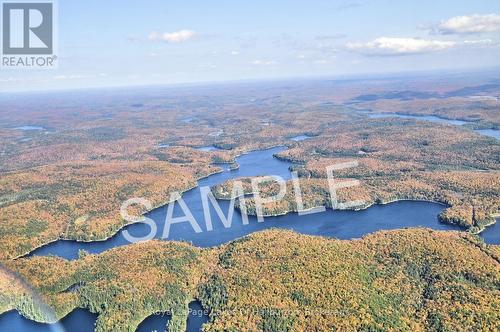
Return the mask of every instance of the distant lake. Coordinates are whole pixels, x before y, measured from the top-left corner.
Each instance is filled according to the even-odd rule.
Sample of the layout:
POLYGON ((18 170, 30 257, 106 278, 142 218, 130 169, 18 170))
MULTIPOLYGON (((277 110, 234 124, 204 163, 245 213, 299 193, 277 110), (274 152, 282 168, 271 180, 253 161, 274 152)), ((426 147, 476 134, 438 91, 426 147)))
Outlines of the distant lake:
POLYGON ((44 127, 31 125, 24 125, 26 126, 15 127, 14 129, 17 130, 28 131, 32 131, 47 130, 44 127))
POLYGON ((205 146, 203 147, 196 148, 196 150, 207 152, 216 151, 218 151, 223 150, 214 146, 205 146))
POLYGON ((478 133, 482 135, 489 136, 497 139, 500 140, 500 130, 488 129, 483 129, 481 130, 474 130, 478 133))
POLYGON ((181 119, 181 122, 185 123, 189 123, 193 122, 194 118, 190 117, 185 118, 181 119))
MULTIPOLYGON (((379 118, 386 118, 395 117, 400 118, 422 120, 427 121, 435 123, 441 123, 454 125, 459 126, 469 123, 468 121, 457 120, 447 119, 431 115, 424 115, 420 116, 395 113, 374 113, 370 111, 358 111, 359 113, 367 115, 370 118, 376 119, 379 118)), ((490 129, 482 129, 478 130, 473 130, 477 133, 486 136, 492 137, 500 140, 500 130, 490 129)))
POLYGON ((298 135, 300 136, 291 137, 290 140, 295 141, 301 141, 306 140, 311 138, 313 136, 303 135, 298 135))
POLYGON ((426 115, 418 116, 402 114, 394 113, 368 113, 369 112, 366 113, 369 118, 381 118, 394 117, 411 119, 422 120, 428 121, 436 123, 443 123, 455 125, 459 126, 463 125, 467 123, 466 121, 441 118, 436 116, 430 115, 426 115))

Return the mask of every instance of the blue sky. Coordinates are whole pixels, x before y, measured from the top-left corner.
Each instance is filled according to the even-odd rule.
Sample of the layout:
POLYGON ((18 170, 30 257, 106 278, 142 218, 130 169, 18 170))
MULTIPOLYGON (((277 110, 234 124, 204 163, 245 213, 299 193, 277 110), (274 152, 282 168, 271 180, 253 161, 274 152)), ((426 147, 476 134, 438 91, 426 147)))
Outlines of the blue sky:
POLYGON ((54 70, 0 70, 0 91, 34 90, 177 83, 320 76, 333 76, 432 70, 464 70, 500 67, 500 1, 486 0, 329 0, 254 0, 250 1, 222 0, 143 1, 97 0, 74 1, 58 0, 58 29, 59 67, 54 70))

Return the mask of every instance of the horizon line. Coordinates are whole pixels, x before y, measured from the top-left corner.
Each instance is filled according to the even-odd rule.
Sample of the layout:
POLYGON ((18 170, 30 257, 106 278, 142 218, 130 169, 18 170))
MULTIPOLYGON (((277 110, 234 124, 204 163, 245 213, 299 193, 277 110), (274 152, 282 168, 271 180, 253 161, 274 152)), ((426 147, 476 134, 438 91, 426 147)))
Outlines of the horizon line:
POLYGON ((229 84, 262 83, 297 81, 309 81, 336 80, 340 81, 349 80, 378 79, 393 79, 405 77, 415 77, 423 75, 431 75, 444 74, 449 75, 472 74, 477 74, 500 71, 500 67, 485 67, 483 68, 472 68, 458 69, 454 68, 444 69, 429 69, 408 71, 363 73, 353 74, 338 74, 318 75, 290 76, 270 78, 225 79, 210 81, 192 81, 172 83, 161 83, 122 85, 111 85, 80 87, 20 90, 4 91, 0 92, 0 97, 12 95, 31 94, 40 94, 63 93, 80 92, 102 90, 122 90, 133 89, 156 88, 164 87, 167 88, 173 88, 206 87, 229 84))

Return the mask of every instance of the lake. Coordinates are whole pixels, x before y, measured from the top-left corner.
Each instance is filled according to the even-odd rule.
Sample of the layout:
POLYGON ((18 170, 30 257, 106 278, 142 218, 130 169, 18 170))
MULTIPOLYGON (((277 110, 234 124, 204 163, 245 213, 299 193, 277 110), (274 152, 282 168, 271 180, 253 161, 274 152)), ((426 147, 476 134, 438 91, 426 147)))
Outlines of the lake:
POLYGON ((4 314, 0 315, 0 331, 38 332, 62 332, 66 331, 77 332, 89 332, 94 330, 94 326, 97 316, 84 309, 76 309, 57 323, 53 324, 44 324, 35 322, 27 319, 19 315, 17 311, 10 311, 4 314))
MULTIPOLYGON (((429 202, 407 201, 400 201, 385 205, 375 205, 367 209, 359 211, 339 211, 327 210, 321 213, 299 216, 296 212, 281 216, 265 218, 265 222, 259 223, 255 216, 249 216, 249 224, 244 226, 241 214, 235 213, 231 227, 226 229, 212 206, 210 212, 212 217, 214 229, 210 232, 206 230, 204 219, 204 212, 199 188, 195 188, 184 193, 182 197, 195 219, 202 229, 202 233, 196 233, 188 222, 172 225, 168 240, 178 240, 191 242, 194 246, 205 247, 216 246, 258 231, 271 228, 278 228, 294 230, 300 233, 345 239, 358 238, 369 233, 385 229, 394 229, 406 227, 427 227, 442 230, 460 229, 454 226, 440 223, 436 217, 446 206, 429 202)), ((279 160, 272 155, 284 150, 283 146, 272 149, 252 152, 236 158, 240 167, 235 170, 227 170, 210 176, 199 181, 199 186, 213 186, 233 178, 271 174, 279 176, 285 179, 290 179, 289 162, 279 160)), ((133 236, 138 237, 147 235, 150 229, 148 225, 141 223, 135 223, 127 226, 111 238, 105 241, 93 242, 83 242, 60 240, 46 245, 33 251, 30 255, 54 255, 69 259, 77 259, 79 250, 85 250, 90 253, 99 253, 112 248, 129 244, 123 233, 125 229, 133 236)), ((150 212, 146 216, 155 221, 158 227, 156 238, 162 238, 163 228, 167 212, 167 206, 163 206, 150 212)), ((223 211, 227 214, 229 206, 229 201, 218 201, 223 211)), ((174 217, 183 215, 183 211, 175 203, 174 212, 174 217)))
POLYGON ((500 130, 488 129, 483 129, 479 130, 475 130, 475 132, 479 133, 479 134, 495 138, 499 140, 500 140, 500 130))
POLYGON ((480 235, 486 243, 499 245, 500 243, 500 227, 499 222, 500 224, 500 218, 495 219, 497 220, 496 224, 487 227, 484 231, 480 233, 480 235))
POLYGON ((423 120, 436 123, 443 123, 461 126, 467 123, 466 121, 458 120, 454 120, 442 118, 436 116, 430 115, 426 115, 418 116, 402 114, 394 113, 365 113, 367 114, 369 118, 379 118, 396 117, 401 118, 412 119, 423 120))
MULTIPOLYGON (((179 240, 188 241, 198 247, 209 247, 219 245, 255 232, 271 228, 289 229, 304 234, 315 235, 343 239, 355 239, 376 231, 412 227, 425 227, 437 230, 461 230, 456 226, 440 223, 437 216, 446 207, 436 203, 420 201, 400 201, 384 205, 375 205, 367 209, 358 211, 335 211, 330 209, 320 213, 300 216, 296 213, 291 213, 281 216, 265 218, 265 222, 259 223, 255 216, 249 216, 249 225, 244 225, 240 214, 236 211, 230 228, 224 227, 212 206, 210 211, 214 228, 212 232, 206 230, 199 188, 195 188, 184 193, 182 197, 203 231, 196 234, 188 222, 171 225, 169 240, 179 240)), ((221 172, 200 180, 199 186, 212 186, 237 177, 265 175, 276 175, 289 180, 291 176, 289 169, 291 163, 277 159, 273 155, 284 150, 284 146, 271 149, 251 152, 236 158, 240 168, 233 170, 225 169, 221 172)), ((59 240, 35 250, 29 255, 54 255, 69 259, 78 259, 78 251, 83 249, 91 253, 99 253, 112 248, 129 244, 122 233, 125 229, 134 236, 143 236, 149 232, 149 226, 140 223, 127 226, 107 241, 85 243, 73 241, 59 240)), ((28 321, 15 312, 10 312, 0 316, 0 331, 18 330, 27 331, 31 328, 39 332, 38 327, 43 326, 52 330, 53 326, 28 321)), ((91 331, 95 317, 86 316, 91 314, 83 310, 76 310, 58 325, 84 323, 80 328, 71 331, 91 331), (89 329, 83 329, 88 323, 89 329)), ((156 238, 160 238, 163 232, 163 226, 167 211, 167 205, 149 212, 146 216, 157 222, 158 230, 156 238)), ((151 316, 141 324, 141 328, 163 326, 168 320, 168 316, 151 316)), ((491 243, 499 243, 498 227, 493 226, 484 232, 485 240, 491 243)), ((219 201, 222 211, 227 214, 229 201, 219 201)), ((194 322, 206 321, 207 317, 191 318, 192 326, 197 326, 194 322)), ((179 216, 184 214, 176 203, 173 216, 179 216)), ((193 306, 200 305, 194 302, 193 306)))
MULTIPOLYGON (((374 113, 370 111, 363 110, 358 112, 366 115, 370 118, 375 118, 373 119, 395 117, 400 118, 421 120, 437 123, 441 123, 454 125, 461 126, 468 123, 467 121, 447 119, 431 115, 424 115, 420 116, 410 115, 395 113, 374 113)), ((473 130, 477 133, 486 136, 492 137, 500 140, 500 130, 490 129, 481 129, 477 130, 473 130)))
POLYGON ((195 149, 197 150, 207 152, 216 151, 220 151, 221 149, 214 146, 205 146, 203 147, 199 147, 195 149))
MULTIPOLYGON (((76 309, 56 324, 44 324, 31 321, 21 316, 15 311, 10 311, 0 316, 0 331, 44 332, 93 332, 97 315, 93 314, 86 310, 82 309, 76 309)), ((197 332, 201 331, 202 325, 208 321, 208 315, 203 309, 198 301, 194 301, 189 304, 189 308, 187 320, 187 332, 197 332)), ((144 320, 137 328, 137 332, 142 332, 165 331, 170 320, 170 315, 152 315, 144 320)))
POLYGON ((297 142, 306 140, 311 138, 313 136, 305 135, 297 135, 299 136, 291 137, 290 140, 295 141, 297 142))
MULTIPOLYGON (((206 312, 202 307, 199 301, 194 301, 189 304, 189 308, 187 320, 187 332, 197 332, 201 331, 202 325, 207 322, 209 318, 206 312)), ((168 326, 171 317, 168 315, 156 314, 158 315, 152 315, 145 319, 137 328, 137 332, 142 332, 165 331, 166 326, 168 326)))
POLYGON ((25 126, 16 127, 13 129, 24 131, 38 131, 45 130, 45 128, 40 126, 30 125, 23 125, 25 126))

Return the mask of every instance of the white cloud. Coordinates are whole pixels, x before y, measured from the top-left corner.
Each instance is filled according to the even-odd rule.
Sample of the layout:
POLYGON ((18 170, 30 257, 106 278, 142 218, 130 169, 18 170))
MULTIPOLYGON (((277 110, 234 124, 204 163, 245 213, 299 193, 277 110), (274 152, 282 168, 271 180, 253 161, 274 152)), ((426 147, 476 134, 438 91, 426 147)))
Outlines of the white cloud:
POLYGON ((403 55, 424 53, 448 49, 454 47, 458 43, 450 41, 428 40, 413 38, 380 37, 372 41, 364 43, 355 43, 351 42, 346 44, 347 49, 369 55, 403 55))
POLYGON ((250 63, 257 66, 268 66, 277 64, 277 62, 276 61, 268 60, 255 60, 250 63))
POLYGON ((193 38, 196 34, 196 32, 191 30, 179 30, 181 31, 171 32, 160 33, 156 32, 151 32, 148 37, 149 40, 154 41, 163 41, 171 43, 181 43, 193 38))
POLYGON ((235 56, 240 54, 240 52, 238 51, 233 51, 232 50, 231 55, 235 56))
POLYGON ((104 73, 100 73, 98 74, 90 74, 86 75, 80 74, 67 74, 69 75, 64 74, 53 76, 52 79, 57 80, 70 80, 87 79, 99 77, 105 77, 108 75, 104 73))
POLYGON ((500 31, 500 15, 494 14, 482 15, 474 14, 476 15, 464 16, 457 16, 441 22, 438 26, 436 30, 438 33, 445 34, 458 34, 481 33, 500 31))
POLYGON ((463 45, 468 46, 498 46, 498 43, 494 41, 491 39, 482 39, 480 40, 465 40, 463 41, 463 45))

